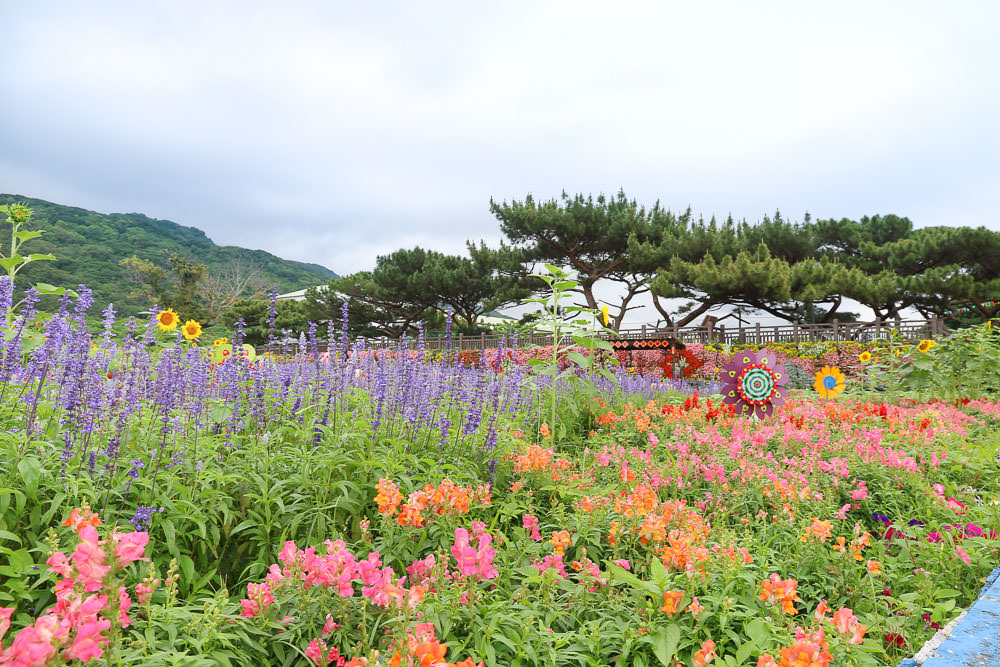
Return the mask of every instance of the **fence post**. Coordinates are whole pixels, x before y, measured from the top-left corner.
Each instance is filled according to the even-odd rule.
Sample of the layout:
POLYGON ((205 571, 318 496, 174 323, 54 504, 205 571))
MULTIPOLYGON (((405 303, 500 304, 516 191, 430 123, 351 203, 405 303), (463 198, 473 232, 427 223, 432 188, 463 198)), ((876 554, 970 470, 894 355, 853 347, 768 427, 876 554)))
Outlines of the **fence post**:
POLYGON ((739 335, 738 342, 742 344, 746 342, 745 337, 745 329, 742 325, 739 328, 739 335))
POLYGON ((458 336, 458 346, 459 350, 463 350, 464 348, 464 334, 460 332, 458 336))
POLYGON ((881 317, 876 317, 875 322, 875 340, 878 340, 881 336, 882 325, 883 325, 881 317))
POLYGON ((486 347, 486 336, 485 332, 481 332, 481 349, 485 349, 486 347))
POLYGON ((756 321, 755 326, 755 331, 754 335, 755 339, 755 344, 759 345, 763 343, 762 339, 760 323, 756 321))
POLYGON ((839 342, 839 321, 836 317, 832 322, 833 334, 834 342, 839 342))
POLYGON ((801 342, 800 337, 800 329, 798 321, 793 321, 793 335, 794 341, 797 345, 801 342))
POLYGON ((677 324, 675 323, 672 328, 672 336, 675 340, 678 339, 678 334, 679 328, 677 324))
POLYGON ((647 338, 647 326, 644 322, 642 328, 642 338, 645 339, 647 338))

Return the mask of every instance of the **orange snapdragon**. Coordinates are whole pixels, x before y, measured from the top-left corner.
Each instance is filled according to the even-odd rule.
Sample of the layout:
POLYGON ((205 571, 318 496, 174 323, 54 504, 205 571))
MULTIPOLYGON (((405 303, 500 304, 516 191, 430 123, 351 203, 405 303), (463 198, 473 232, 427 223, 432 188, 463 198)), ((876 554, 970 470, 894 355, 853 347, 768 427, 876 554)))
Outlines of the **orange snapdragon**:
POLYGON ((776 574, 771 574, 768 580, 766 579, 761 583, 762 591, 758 599, 765 601, 771 601, 781 604, 782 611, 790 615, 795 615, 797 611, 794 606, 794 602, 801 601, 796 591, 797 587, 797 581, 791 578, 783 580, 776 574))
POLYGON ((570 535, 567 531, 563 530, 554 532, 550 541, 554 548, 554 553, 560 556, 564 555, 566 548, 572 544, 570 535))
POLYGON ((681 591, 671 590, 664 593, 664 604, 659 608, 668 615, 676 614, 680 609, 678 605, 685 594, 681 591))
POLYGON ((830 521, 821 521, 817 518, 813 516, 812 521, 813 523, 807 528, 805 533, 800 540, 803 542, 814 539, 820 542, 825 542, 832 537, 832 525, 830 521))

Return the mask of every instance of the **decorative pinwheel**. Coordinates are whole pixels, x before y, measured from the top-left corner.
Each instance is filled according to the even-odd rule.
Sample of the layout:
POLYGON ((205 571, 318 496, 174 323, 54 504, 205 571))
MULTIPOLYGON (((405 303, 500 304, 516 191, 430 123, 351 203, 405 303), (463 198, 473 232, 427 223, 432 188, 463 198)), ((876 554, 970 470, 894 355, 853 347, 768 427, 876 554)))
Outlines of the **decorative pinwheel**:
POLYGON ((845 387, 845 376, 838 367, 824 366, 815 374, 814 388, 823 398, 835 398, 843 392, 845 387))
POLYGON ((737 414, 755 415, 760 418, 772 416, 776 407, 784 404, 786 400, 784 385, 787 380, 787 376, 783 367, 774 363, 776 359, 773 352, 761 350, 756 352, 748 351, 736 353, 732 361, 720 370, 720 380, 723 384, 723 402, 735 405, 737 414))

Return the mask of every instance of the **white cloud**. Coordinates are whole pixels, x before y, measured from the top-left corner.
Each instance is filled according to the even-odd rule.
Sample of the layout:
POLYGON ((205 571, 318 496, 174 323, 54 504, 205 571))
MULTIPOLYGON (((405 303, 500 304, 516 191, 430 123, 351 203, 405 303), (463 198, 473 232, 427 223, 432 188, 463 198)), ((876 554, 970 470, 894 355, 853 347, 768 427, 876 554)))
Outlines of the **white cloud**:
POLYGON ((247 245, 345 272, 372 266, 375 255, 412 244, 460 250, 466 238, 496 238, 498 226, 488 210, 488 198, 554 197, 561 191, 624 191, 644 202, 754 220, 779 208, 788 215, 857 216, 881 211, 908 215, 919 224, 998 224, 993 186, 1000 178, 994 120, 1000 107, 996 76, 1000 49, 990 33, 1000 14, 994 5, 943 6, 938 3, 901 1, 820 6, 797 2, 629 3, 515 2, 490 5, 456 2, 337 5, 326 3, 28 3, 6 9, 4 58, 2 189, 106 211, 140 211, 204 229, 216 242, 247 245))

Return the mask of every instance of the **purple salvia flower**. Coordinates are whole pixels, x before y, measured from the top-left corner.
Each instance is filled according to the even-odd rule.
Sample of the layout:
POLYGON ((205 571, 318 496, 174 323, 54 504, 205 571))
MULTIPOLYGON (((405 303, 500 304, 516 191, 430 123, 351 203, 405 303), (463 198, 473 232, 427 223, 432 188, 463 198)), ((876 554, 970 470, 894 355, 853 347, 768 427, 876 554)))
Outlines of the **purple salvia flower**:
POLYGON ((268 331, 268 337, 267 341, 269 346, 273 343, 275 328, 275 324, 277 317, 277 304, 278 290, 276 286, 273 286, 270 291, 270 298, 268 308, 268 315, 267 319, 268 331))

